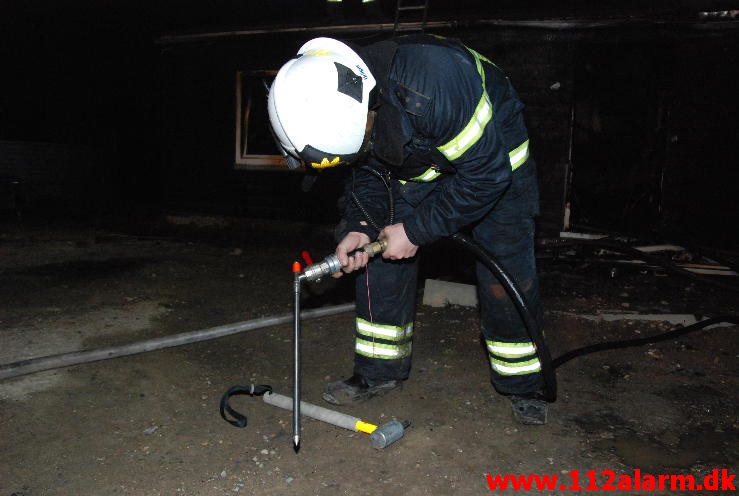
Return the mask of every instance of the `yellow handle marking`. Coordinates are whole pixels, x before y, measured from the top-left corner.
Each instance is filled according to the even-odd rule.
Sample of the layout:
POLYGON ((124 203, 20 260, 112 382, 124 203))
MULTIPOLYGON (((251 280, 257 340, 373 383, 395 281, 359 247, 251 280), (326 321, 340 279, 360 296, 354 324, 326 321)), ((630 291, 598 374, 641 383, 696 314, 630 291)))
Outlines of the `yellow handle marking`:
POLYGON ((370 434, 376 430, 377 426, 373 424, 367 423, 360 420, 358 421, 357 421, 355 425, 355 429, 360 432, 364 432, 365 433, 370 434))

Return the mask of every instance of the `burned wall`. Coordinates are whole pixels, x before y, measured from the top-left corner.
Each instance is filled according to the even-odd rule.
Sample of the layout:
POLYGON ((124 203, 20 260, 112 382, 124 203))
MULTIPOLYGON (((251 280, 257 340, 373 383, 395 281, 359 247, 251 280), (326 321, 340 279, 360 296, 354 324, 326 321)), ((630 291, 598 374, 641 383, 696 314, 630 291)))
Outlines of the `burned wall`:
POLYGON ((739 72, 737 66, 739 41, 734 31, 706 33, 687 29, 678 31, 642 33, 625 37, 620 33, 608 41, 592 39, 578 43, 575 57, 574 76, 572 179, 567 200, 571 204, 573 228, 587 228, 652 237, 669 238, 677 242, 732 248, 739 246, 739 232, 727 226, 739 223, 739 210, 734 206, 739 190, 736 165, 739 161, 737 149, 739 107, 734 88, 739 72))
POLYGON ((673 236, 699 243, 708 243, 715 246, 738 249, 739 244, 739 166, 739 96, 736 89, 739 76, 739 35, 726 39, 700 39, 683 45, 673 52, 674 82, 670 89, 668 112, 666 116, 665 147, 661 212, 662 227, 673 236))

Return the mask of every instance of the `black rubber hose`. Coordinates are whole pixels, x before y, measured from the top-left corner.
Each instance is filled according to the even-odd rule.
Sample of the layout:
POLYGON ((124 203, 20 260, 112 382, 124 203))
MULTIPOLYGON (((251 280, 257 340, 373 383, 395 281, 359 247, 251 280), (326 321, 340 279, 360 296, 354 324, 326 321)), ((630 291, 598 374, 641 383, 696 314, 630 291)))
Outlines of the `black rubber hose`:
POLYGON ((272 387, 269 385, 256 385, 252 384, 248 386, 236 385, 231 387, 223 394, 219 405, 220 414, 223 419, 235 427, 243 428, 247 426, 248 420, 246 416, 238 412, 231 407, 229 403, 230 398, 237 394, 248 394, 251 396, 260 396, 272 392, 272 387))
POLYGON ((543 338, 543 334, 531 312, 524 296, 516 284, 501 266, 495 258, 477 242, 459 233, 455 233, 449 237, 459 244, 472 254, 493 273, 507 292, 518 311, 524 323, 531 341, 534 345, 540 364, 545 387, 544 394, 546 400, 552 402, 556 401, 557 391, 557 385, 555 369, 553 365, 549 350, 543 338))
MULTIPOLYGON (((547 399, 553 402, 556 397, 556 376, 554 369, 576 358, 596 352, 640 346, 669 340, 720 323, 731 323, 739 326, 739 316, 729 314, 713 317, 687 326, 674 329, 660 334, 639 338, 593 344, 569 351, 552 360, 541 332, 516 284, 494 258, 478 243, 458 233, 450 237, 472 253, 476 259, 485 264, 499 280, 506 290, 519 311, 537 351, 538 357, 540 361, 547 391, 547 399)), ((571 244, 582 244, 620 250, 636 255, 645 255, 635 249, 616 242, 585 242, 571 244)), ((674 265, 666 264, 676 272, 685 275, 693 276, 695 275, 674 265)), ((657 257, 649 256, 641 257, 651 262, 662 262, 657 257)), ((704 278, 698 278, 707 282, 715 282, 704 278)))
POLYGON ((584 355, 600 351, 640 346, 669 340, 704 328, 713 325, 724 322, 739 325, 739 316, 729 315, 723 315, 703 320, 687 326, 671 330, 667 332, 656 335, 619 341, 612 341, 586 346, 567 352, 552 361, 552 365, 556 368, 573 359, 584 355))

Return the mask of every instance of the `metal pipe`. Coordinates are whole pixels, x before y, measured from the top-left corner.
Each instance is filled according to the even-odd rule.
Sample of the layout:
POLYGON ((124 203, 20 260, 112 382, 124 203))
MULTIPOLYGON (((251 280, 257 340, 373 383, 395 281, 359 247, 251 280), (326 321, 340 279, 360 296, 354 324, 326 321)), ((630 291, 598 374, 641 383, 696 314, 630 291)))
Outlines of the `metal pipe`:
MULTIPOLYGON (((130 355, 218 338, 271 326, 286 324, 296 317, 292 314, 261 318, 195 331, 141 341, 125 345, 53 355, 28 359, 0 365, 0 380, 16 377, 36 372, 130 355)), ((352 311, 355 307, 354 303, 338 305, 307 310, 301 312, 300 317, 304 319, 312 319, 352 311)))
POLYGON ((293 449, 297 453, 300 447, 300 349, 300 326, 301 322, 300 315, 300 292, 303 276, 302 276, 299 264, 294 264, 293 268, 294 278, 294 326, 293 349, 293 413, 293 449))
MULTIPOLYGON (((356 417, 302 401, 300 407, 306 416, 318 420, 349 430, 369 434, 372 446, 377 449, 382 449, 402 438, 406 429, 411 425, 409 421, 392 420, 380 426, 363 421, 356 417)), ((262 397, 265 403, 287 410, 294 410, 294 399, 274 392, 268 392, 262 397)))
MULTIPOLYGON (((362 424, 361 420, 356 417, 329 409, 303 401, 301 401, 300 406, 307 417, 322 421, 342 428, 354 431, 359 431, 358 425, 362 424)), ((274 392, 270 392, 263 395, 263 401, 268 404, 290 411, 294 411, 294 399, 274 392)))

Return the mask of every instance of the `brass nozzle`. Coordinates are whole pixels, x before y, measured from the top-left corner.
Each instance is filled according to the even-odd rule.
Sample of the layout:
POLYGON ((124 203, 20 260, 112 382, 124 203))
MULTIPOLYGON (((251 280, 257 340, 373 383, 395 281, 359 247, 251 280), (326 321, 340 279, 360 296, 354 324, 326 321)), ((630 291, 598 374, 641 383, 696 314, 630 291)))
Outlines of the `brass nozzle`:
MULTIPOLYGON (((325 276, 339 272, 341 268, 338 257, 334 254, 328 256, 323 260, 317 263, 310 265, 304 269, 300 276, 302 279, 319 282, 325 276)), ((366 244, 355 251, 363 251, 372 257, 383 252, 387 246, 387 240, 378 240, 378 241, 366 244)))
POLYGON ((387 247, 387 241, 384 239, 375 242, 369 243, 362 247, 363 251, 367 253, 371 257, 383 252, 387 247))

